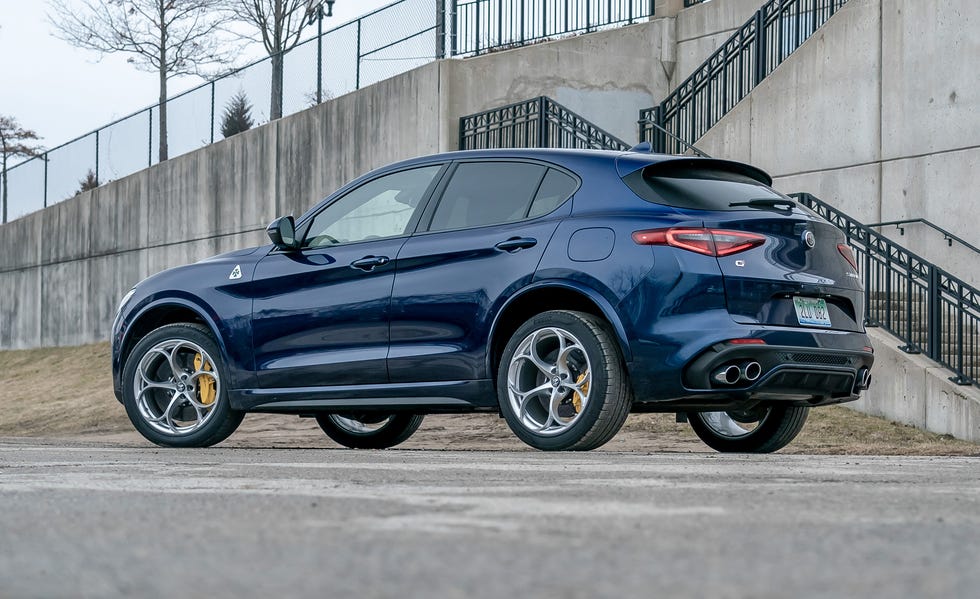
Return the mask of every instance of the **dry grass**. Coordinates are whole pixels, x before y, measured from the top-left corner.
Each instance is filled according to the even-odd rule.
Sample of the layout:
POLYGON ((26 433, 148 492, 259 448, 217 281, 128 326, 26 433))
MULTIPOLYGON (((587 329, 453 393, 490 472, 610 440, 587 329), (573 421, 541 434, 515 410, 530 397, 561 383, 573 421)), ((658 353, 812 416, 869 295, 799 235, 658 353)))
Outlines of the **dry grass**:
MULTIPOLYGON (((108 343, 101 343, 77 347, 11 351, 0 351, 0 372, 3 378, 0 388, 0 437, 58 437, 108 444, 147 445, 130 426, 124 410, 112 394, 108 343)), ((783 453, 813 454, 906 455, 980 455, 980 446, 857 413, 843 406, 814 409, 803 432, 783 453)), ((429 416, 417 434, 402 446, 407 449, 528 450, 496 415, 429 416)), ((685 424, 675 423, 673 414, 632 414, 621 432, 603 450, 649 452, 711 452, 685 424)), ((236 434, 223 444, 232 447, 335 447, 311 421, 288 416, 250 415, 236 434)))

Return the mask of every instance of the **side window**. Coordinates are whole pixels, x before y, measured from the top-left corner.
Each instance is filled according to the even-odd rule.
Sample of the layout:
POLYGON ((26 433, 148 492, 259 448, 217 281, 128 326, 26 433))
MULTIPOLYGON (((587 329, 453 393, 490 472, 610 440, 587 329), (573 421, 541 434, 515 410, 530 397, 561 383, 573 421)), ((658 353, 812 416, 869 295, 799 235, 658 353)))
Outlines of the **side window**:
POLYGON ((511 162, 472 162, 459 165, 447 187, 434 214, 429 230, 434 231, 464 228, 516 221, 525 218, 533 195, 538 188, 545 174, 546 167, 534 164, 511 162))
POLYGON ((532 218, 546 214, 554 210, 572 195, 576 189, 578 184, 574 178, 560 171, 553 169, 549 169, 537 192, 529 210, 528 217, 532 218))
POLYGON ((364 184, 329 205, 314 217, 302 247, 311 249, 346 243, 404 235, 426 191, 442 167, 441 164, 403 171, 384 176, 364 184))

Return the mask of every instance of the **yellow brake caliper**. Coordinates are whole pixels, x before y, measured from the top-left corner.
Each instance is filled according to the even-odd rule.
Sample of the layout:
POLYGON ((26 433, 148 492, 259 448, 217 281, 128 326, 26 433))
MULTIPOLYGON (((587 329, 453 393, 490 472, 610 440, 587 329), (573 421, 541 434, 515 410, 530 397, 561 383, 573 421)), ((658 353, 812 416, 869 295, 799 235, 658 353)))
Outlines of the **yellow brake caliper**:
MULTIPOLYGON (((198 397, 201 404, 206 405, 211 405, 216 399, 216 387, 214 378, 211 376, 202 376, 198 378, 198 397)), ((202 363, 204 371, 212 371, 211 363, 203 364, 203 358, 202 353, 196 353, 194 360, 194 368, 199 371, 202 370, 202 363)))
POLYGON ((572 403, 576 413, 581 412, 582 406, 582 397, 589 394, 589 383, 582 384, 586 377, 586 373, 581 373, 576 380, 576 385, 581 385, 581 394, 577 392, 573 392, 572 399, 572 403))

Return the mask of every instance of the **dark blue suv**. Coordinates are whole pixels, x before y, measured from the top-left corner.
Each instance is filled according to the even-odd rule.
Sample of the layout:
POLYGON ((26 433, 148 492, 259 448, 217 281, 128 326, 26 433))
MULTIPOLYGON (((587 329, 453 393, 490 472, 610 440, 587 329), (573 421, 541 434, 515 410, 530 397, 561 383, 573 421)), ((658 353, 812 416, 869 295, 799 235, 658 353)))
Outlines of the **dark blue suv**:
POLYGON ((271 245, 233 252, 160 273, 141 282, 123 299, 112 332, 114 389, 136 428, 150 441, 165 446, 208 446, 233 433, 246 412, 272 412, 314 417, 329 437, 348 447, 385 448, 407 440, 428 413, 499 412, 522 441, 544 450, 589 450, 613 438, 630 412, 671 412, 686 416, 700 438, 719 451, 767 452, 782 448, 800 432, 810 407, 856 400, 869 383, 874 354, 863 328, 864 296, 853 255, 839 229, 770 187, 771 177, 754 167, 729 161, 629 152, 550 150, 492 150, 441 154, 386 166, 349 183, 298 219, 283 216, 268 227, 271 245))

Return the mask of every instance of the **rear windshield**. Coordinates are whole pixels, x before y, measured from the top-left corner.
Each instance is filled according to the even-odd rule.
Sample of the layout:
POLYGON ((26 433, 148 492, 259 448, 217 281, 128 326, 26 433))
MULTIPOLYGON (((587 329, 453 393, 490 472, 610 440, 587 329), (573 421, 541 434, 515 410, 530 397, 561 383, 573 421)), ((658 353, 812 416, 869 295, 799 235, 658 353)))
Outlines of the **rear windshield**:
POLYGON ((679 208, 705 210, 744 210, 745 206, 731 206, 732 203, 740 203, 758 199, 787 199, 766 185, 746 175, 713 168, 699 168, 691 166, 651 173, 650 167, 625 176, 624 181, 637 195, 650 202, 679 208))

